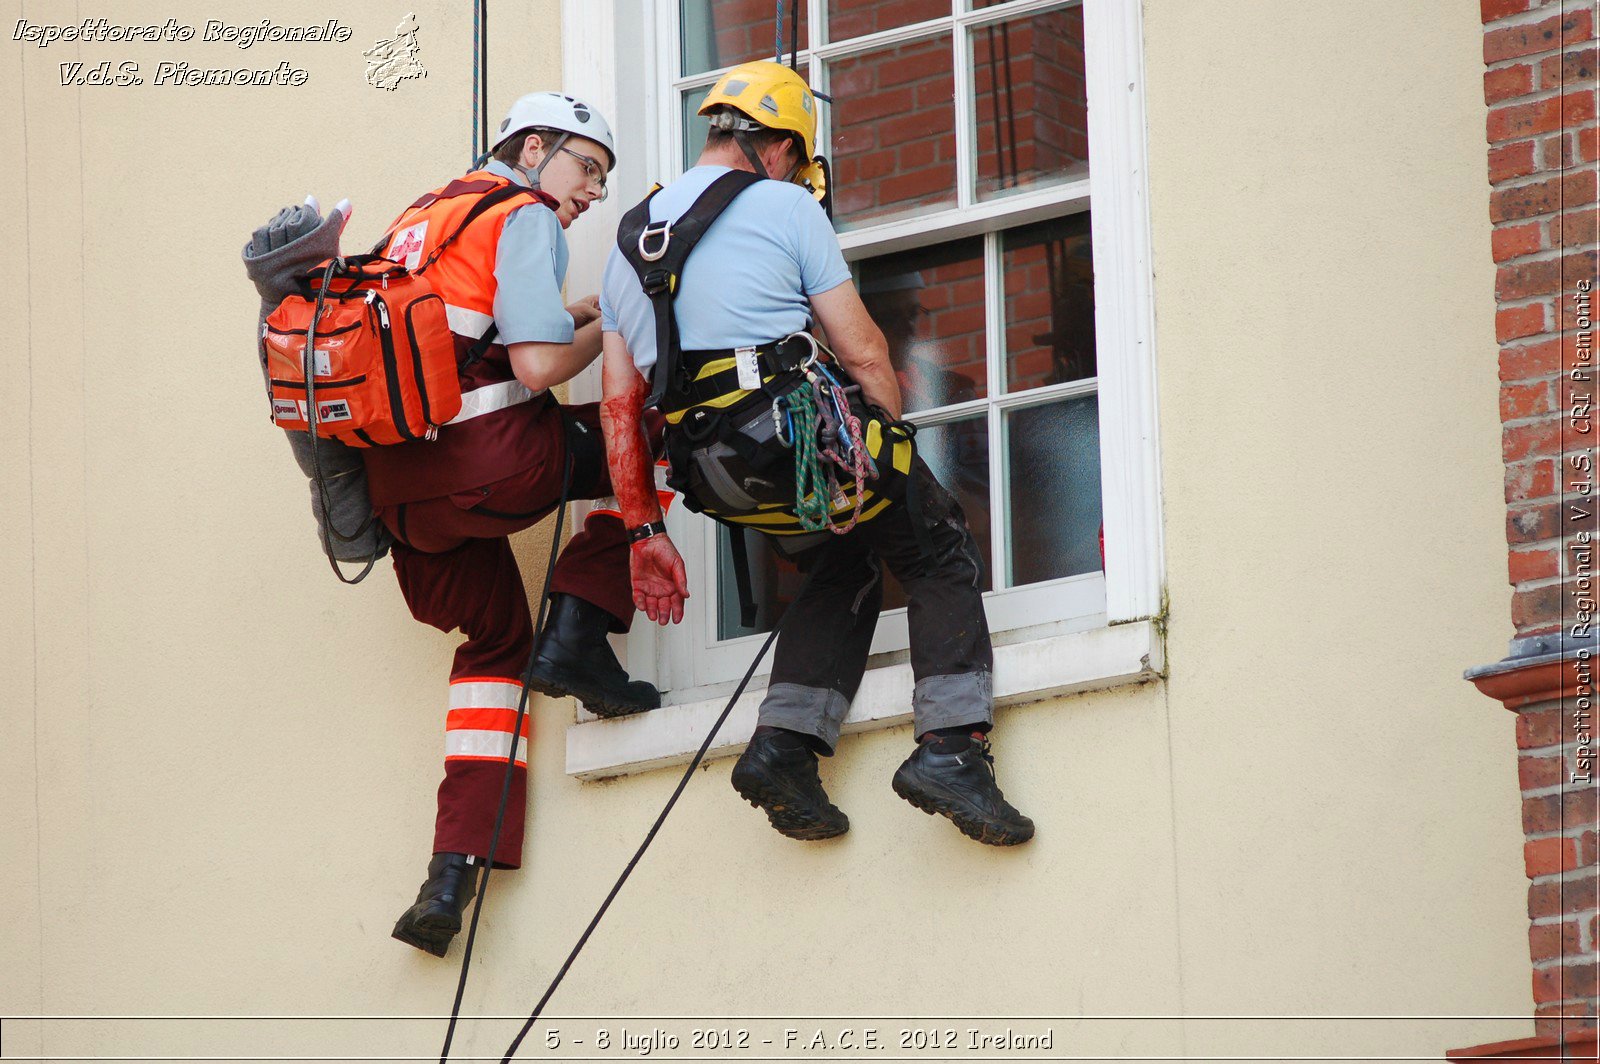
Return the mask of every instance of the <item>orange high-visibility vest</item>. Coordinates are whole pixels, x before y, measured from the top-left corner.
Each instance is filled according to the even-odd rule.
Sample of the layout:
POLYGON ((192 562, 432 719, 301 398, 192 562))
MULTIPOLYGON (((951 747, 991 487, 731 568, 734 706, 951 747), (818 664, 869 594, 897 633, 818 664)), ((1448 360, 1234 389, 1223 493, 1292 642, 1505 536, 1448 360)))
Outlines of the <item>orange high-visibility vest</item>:
MULTIPOLYGON (((558 200, 530 187, 526 193, 491 207, 440 254, 425 275, 444 302, 449 326, 456 342, 462 393, 462 411, 439 429, 437 440, 411 442, 364 452, 373 504, 378 507, 457 493, 513 475, 543 460, 549 433, 539 431, 542 420, 531 415, 550 400, 546 393, 533 393, 514 376, 505 346, 497 342, 481 343, 491 328, 497 283, 494 272, 499 241, 506 220, 514 210, 538 203, 555 210, 558 200)), ((379 253, 412 269, 427 261, 444 239, 457 230, 469 210, 485 194, 510 182, 489 171, 474 171, 418 198, 396 221, 379 253)))

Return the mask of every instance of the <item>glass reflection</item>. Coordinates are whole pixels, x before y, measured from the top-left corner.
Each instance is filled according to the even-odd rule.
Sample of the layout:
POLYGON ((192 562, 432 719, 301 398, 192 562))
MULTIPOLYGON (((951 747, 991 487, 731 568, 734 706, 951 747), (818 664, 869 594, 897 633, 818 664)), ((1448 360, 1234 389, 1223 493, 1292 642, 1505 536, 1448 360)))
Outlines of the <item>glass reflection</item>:
POLYGON ((845 228, 934 205, 954 203, 956 169, 954 88, 949 34, 833 61, 829 70, 833 131, 831 147, 834 171, 836 225, 845 228))
MULTIPOLYGON (((774 0, 681 0, 682 74, 688 76, 759 59, 774 59, 776 52, 776 25, 774 0)), ((802 0, 798 7, 799 48, 808 48, 808 4, 802 0)), ((784 3, 786 15, 783 23, 784 59, 786 63, 795 35, 788 13, 791 7, 784 3)))
POLYGON ((748 530, 739 531, 745 538, 751 578, 752 594, 756 605, 755 626, 748 628, 741 626, 736 579, 729 539, 733 533, 727 526, 717 525, 718 546, 717 601, 717 638, 725 640, 753 634, 770 632, 798 593, 803 577, 794 564, 778 555, 767 536, 748 530))
POLYGON ((949 16, 951 12, 950 0, 895 0, 889 3, 882 0, 828 0, 827 36, 830 42, 838 42, 928 20, 949 16))
MULTIPOLYGON (((982 591, 992 589, 989 475, 989 438, 986 416, 980 415, 935 425, 919 425, 916 437, 917 450, 943 488, 955 497, 973 534, 980 561, 982 591)), ((885 610, 907 605, 904 589, 891 574, 885 572, 885 610)))
POLYGON ((1055 184, 1088 173, 1089 152, 1082 9, 1077 6, 972 30, 973 73, 977 143, 977 190, 980 199, 987 199, 1042 185, 1055 184))
POLYGON ((1005 304, 1005 386, 1008 393, 1097 376, 1092 244, 1088 211, 1004 232, 1002 238, 1005 304))
POLYGON ((1009 566, 1011 587, 1092 572, 1101 570, 1098 535, 1101 519, 1100 469, 1097 397, 1088 395, 1006 414, 1010 519, 1009 566))
POLYGON ((885 335, 908 413, 986 397, 987 393, 983 238, 971 238, 862 261, 859 265, 859 289, 866 308, 885 335))

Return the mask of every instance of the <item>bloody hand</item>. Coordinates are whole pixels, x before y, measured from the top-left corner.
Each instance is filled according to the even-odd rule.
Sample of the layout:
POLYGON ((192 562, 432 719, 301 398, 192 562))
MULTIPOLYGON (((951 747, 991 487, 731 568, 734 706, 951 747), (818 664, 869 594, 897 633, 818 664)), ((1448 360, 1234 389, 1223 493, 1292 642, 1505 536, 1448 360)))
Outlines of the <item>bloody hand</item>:
POLYGON ((660 534, 634 544, 631 549, 630 565, 634 604, 650 618, 662 625, 681 622, 683 615, 683 602, 689 597, 684 562, 667 534, 660 534))

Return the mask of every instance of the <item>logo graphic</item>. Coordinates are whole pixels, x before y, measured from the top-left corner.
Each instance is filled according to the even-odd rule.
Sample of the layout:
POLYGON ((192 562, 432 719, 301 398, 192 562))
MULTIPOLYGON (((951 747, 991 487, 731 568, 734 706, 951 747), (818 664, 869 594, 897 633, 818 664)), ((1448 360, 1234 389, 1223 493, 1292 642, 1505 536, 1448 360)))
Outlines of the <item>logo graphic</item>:
POLYGON ((386 257, 394 261, 402 263, 408 270, 415 270, 420 262, 424 239, 429 223, 426 219, 397 233, 392 241, 386 257))
POLYGON ((343 400, 336 400, 332 401, 317 401, 317 417, 320 422, 326 422, 351 420, 352 416, 347 402, 343 400))
POLYGON ((408 13, 397 26, 393 38, 378 41, 362 54, 367 58, 366 81, 374 87, 394 91, 402 80, 427 77, 427 71, 416 58, 419 47, 417 39, 418 25, 414 13, 408 13))
POLYGON ((289 399, 273 399, 272 404, 274 421, 283 421, 304 420, 300 414, 299 406, 295 400, 289 399))

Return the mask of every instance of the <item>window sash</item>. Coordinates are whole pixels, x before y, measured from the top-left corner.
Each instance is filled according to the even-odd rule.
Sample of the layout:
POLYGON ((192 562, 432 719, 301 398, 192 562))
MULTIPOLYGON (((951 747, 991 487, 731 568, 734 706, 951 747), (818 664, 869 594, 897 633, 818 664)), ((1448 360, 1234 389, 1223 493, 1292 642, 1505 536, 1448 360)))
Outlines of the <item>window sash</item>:
MULTIPOLYGON (((887 242, 923 234, 927 222, 966 236, 987 229, 971 227, 989 222, 995 229, 1017 224, 1012 210, 1037 212, 1025 220, 1049 218, 1052 208, 1087 198, 1088 180, 1068 182, 1025 193, 981 201, 976 196, 977 132, 976 99, 973 83, 971 31, 1033 14, 1082 6, 1084 0, 1018 0, 968 12, 969 0, 952 0, 953 14, 867 35, 798 50, 796 63, 808 63, 812 88, 825 95, 830 92, 831 62, 909 43, 950 34, 954 82, 953 93, 958 109, 956 125, 956 203, 929 218, 917 213, 887 222, 847 228, 840 235, 848 258, 850 251, 870 246, 876 251, 897 250, 887 242)), ((669 33, 662 35, 664 69, 671 71, 673 104, 667 117, 672 145, 681 145, 685 134, 680 100, 687 91, 712 85, 731 67, 682 76, 681 3, 676 0, 654 0, 666 7, 669 33)), ((827 0, 806 0, 813 41, 826 36, 827 0)), ((819 108, 817 145, 832 143, 832 108, 825 103, 819 108)), ((681 173, 680 154, 663 157, 660 172, 675 176, 681 173)))
MULTIPOLYGON (((1005 410, 1093 387, 1099 393, 1105 572, 988 594, 986 604, 998 644, 1018 637, 1021 626, 1048 624, 1091 627, 1159 615, 1163 572, 1144 124, 1142 18, 1139 0, 1083 0, 1086 39, 1097 42, 1085 55, 1093 165, 1087 178, 972 204, 973 183, 964 176, 957 191, 970 208, 867 226, 840 234, 847 258, 854 259, 1044 220, 1093 202, 1091 233, 1095 251, 1097 345, 1102 353, 1100 378, 984 400, 992 422, 1005 410), (1035 610, 1034 598, 1069 606, 1071 621, 1050 622, 1059 612, 1035 610)), ((680 91, 714 81, 719 72, 680 78, 679 4, 666 0, 648 4, 642 25, 631 0, 595 5, 588 0, 563 0, 569 75, 584 70, 572 86, 580 92, 592 75, 599 100, 644 101, 646 119, 640 132, 656 165, 647 176, 667 180, 681 172, 680 91), (646 52, 642 64, 618 63, 617 39, 626 35, 646 52), (665 112, 666 123, 650 120, 665 112)), ((636 675, 653 677, 675 703, 733 683, 763 636, 709 643, 715 603, 703 577, 684 624, 669 630, 640 622, 626 641, 630 666, 636 675)), ((891 31, 908 39, 949 31, 958 72, 966 65, 969 28, 1064 6, 1057 0, 1021 0, 891 31)), ((677 506, 668 520, 688 559, 710 573, 708 524, 677 506)), ((827 57, 880 46, 891 37, 877 36, 801 51, 827 57)), ((897 635, 903 647, 903 610, 884 616, 875 650, 897 635)), ((573 387, 574 402, 598 398, 598 373, 591 373, 573 387)), ((808 0, 810 24, 823 34, 824 0, 808 0)), ((597 283, 599 261, 583 267, 597 283)), ((970 167, 972 153, 958 155, 970 167)))

